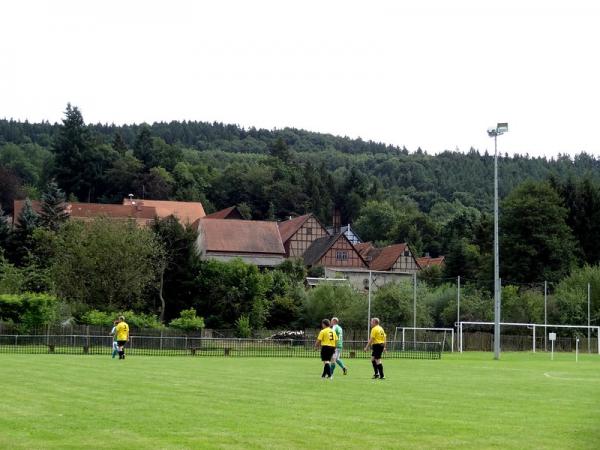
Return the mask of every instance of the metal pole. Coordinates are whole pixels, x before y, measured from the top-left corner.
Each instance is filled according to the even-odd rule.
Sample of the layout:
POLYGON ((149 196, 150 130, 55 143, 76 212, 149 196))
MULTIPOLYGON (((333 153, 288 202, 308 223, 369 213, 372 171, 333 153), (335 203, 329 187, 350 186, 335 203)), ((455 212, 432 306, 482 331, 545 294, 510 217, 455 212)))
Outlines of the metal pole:
POLYGON ((416 315, 417 311, 416 307, 417 291, 417 280, 416 273, 414 273, 413 276, 413 343, 416 343, 416 329, 417 319, 416 315))
POLYGON ((545 324, 544 331, 544 351, 547 352, 547 281, 544 281, 544 326, 545 324))
POLYGON ((535 343, 536 339, 536 327, 534 323, 533 328, 533 353, 537 352, 536 351, 536 347, 535 343))
POLYGON ((494 359, 497 360, 500 358, 500 307, 499 284, 499 270, 498 215, 498 165, 497 142, 497 132, 494 136, 495 155, 494 160, 494 303, 495 307, 494 316, 494 359))
POLYGON ((369 338, 370 333, 370 329, 371 311, 371 289, 372 273, 373 272, 369 271, 369 275, 368 294, 368 314, 367 335, 367 343, 369 338))
POLYGON ((591 302, 590 301, 591 297, 590 292, 591 294, 591 287, 589 282, 587 285, 587 302, 588 324, 588 353, 591 353, 591 318, 590 313, 591 309, 590 306, 591 302))
MULTIPOLYGON (((461 285, 460 276, 458 276, 457 279, 457 328, 458 330, 458 325, 460 322, 460 289, 461 285)), ((459 339, 460 341, 460 336, 459 339)))

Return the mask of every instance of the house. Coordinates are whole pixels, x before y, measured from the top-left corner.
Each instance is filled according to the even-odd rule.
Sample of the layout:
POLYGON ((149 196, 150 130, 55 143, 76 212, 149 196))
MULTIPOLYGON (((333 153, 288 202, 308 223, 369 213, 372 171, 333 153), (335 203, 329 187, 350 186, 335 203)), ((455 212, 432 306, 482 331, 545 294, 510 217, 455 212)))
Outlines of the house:
POLYGON ((340 279, 345 280, 354 288, 359 291, 368 292, 369 288, 369 278, 371 285, 371 291, 374 292, 384 285, 392 282, 397 283, 404 281, 412 281, 412 274, 402 272, 384 271, 374 271, 369 269, 355 268, 335 268, 325 267, 325 275, 326 279, 340 279))
MULTIPOLYGON (((356 232, 351 228, 350 224, 348 224, 345 226, 340 227, 339 231, 343 232, 351 243, 353 244, 358 244, 363 242, 356 232)), ((335 229, 334 227, 327 227, 327 230, 329 234, 333 234, 335 229)))
POLYGON ((420 267, 415 258, 407 243, 396 244, 380 248, 376 248, 370 243, 356 244, 357 250, 360 254, 368 263, 370 269, 377 271, 386 271, 408 273, 415 273, 419 271, 420 267))
POLYGON ((202 203, 198 202, 191 202, 171 201, 157 200, 135 199, 131 197, 123 200, 123 205, 134 206, 140 206, 143 208, 154 208, 156 213, 156 217, 164 218, 172 215, 177 218, 182 225, 191 225, 197 220, 206 216, 202 203))
POLYGON ((339 233, 315 239, 305 252, 303 257, 305 265, 310 266, 339 267, 368 268, 367 263, 344 234, 340 232, 339 233))
POLYGON ((279 230, 286 254, 286 258, 302 258, 305 252, 315 240, 330 235, 318 219, 312 213, 304 215, 278 223, 279 230))
POLYGON ((243 217, 236 205, 216 212, 209 214, 205 216, 206 218, 217 219, 234 219, 243 220, 243 217))
POLYGON ((285 258, 285 251, 276 222, 240 220, 232 219, 217 219, 203 218, 198 221, 198 234, 196 242, 196 250, 202 259, 212 259, 226 262, 236 258, 241 258, 245 263, 254 264, 260 267, 273 267, 283 262, 285 258))
POLYGON ((433 266, 442 266, 443 268, 445 261, 445 257, 441 256, 434 258, 431 257, 427 254, 426 256, 419 258, 417 258, 417 262, 422 270, 423 269, 433 266))
MULTIPOLYGON (((138 225, 145 226, 152 224, 157 216, 157 212, 155 207, 133 204, 128 205, 67 202, 65 209, 73 219, 89 221, 99 217, 105 217, 116 220, 135 220, 138 225)), ((14 200, 14 206, 13 225, 17 224, 20 215, 26 200, 14 200)), ((32 208, 39 214, 42 210, 40 201, 31 200, 32 208)))

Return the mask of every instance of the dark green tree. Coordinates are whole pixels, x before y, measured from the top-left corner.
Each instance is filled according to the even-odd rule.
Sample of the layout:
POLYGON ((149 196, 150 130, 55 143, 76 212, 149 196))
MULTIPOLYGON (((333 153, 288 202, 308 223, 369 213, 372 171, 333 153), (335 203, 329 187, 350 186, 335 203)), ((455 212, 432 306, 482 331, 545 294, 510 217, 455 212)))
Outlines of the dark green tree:
POLYGON ((529 282, 560 279, 568 273, 575 263, 576 243, 570 229, 566 224, 567 212, 559 196, 549 183, 530 181, 524 183, 511 192, 502 205, 502 215, 500 224, 501 266, 501 277, 509 282, 529 282))
POLYGON ((6 249, 10 238, 11 230, 9 222, 9 218, 4 213, 0 205, 0 255, 6 249))
POLYGON ((281 138, 278 138, 273 144, 269 145, 269 154, 274 157, 280 160, 285 164, 289 164, 292 160, 292 154, 288 147, 287 143, 281 138))
POLYGON ((48 184, 42 196, 40 219, 40 225, 53 231, 57 231, 62 224, 69 218, 69 213, 67 210, 67 206, 65 193, 59 188, 55 181, 48 182, 48 184))
POLYGON ((134 156, 140 160, 145 166, 145 167, 149 168, 153 166, 153 148, 154 148, 151 130, 149 126, 144 124, 141 128, 136 138, 133 148, 134 152, 134 156))
POLYGON ((33 208, 30 200, 26 199, 23 207, 17 219, 17 223, 13 233, 12 233, 9 246, 11 259, 18 265, 26 265, 34 248, 34 243, 33 236, 35 229, 39 226, 40 218, 33 208))
POLYGON ((114 138, 112 142, 112 148, 121 155, 123 155, 127 152, 128 148, 120 132, 117 132, 114 136, 114 138))

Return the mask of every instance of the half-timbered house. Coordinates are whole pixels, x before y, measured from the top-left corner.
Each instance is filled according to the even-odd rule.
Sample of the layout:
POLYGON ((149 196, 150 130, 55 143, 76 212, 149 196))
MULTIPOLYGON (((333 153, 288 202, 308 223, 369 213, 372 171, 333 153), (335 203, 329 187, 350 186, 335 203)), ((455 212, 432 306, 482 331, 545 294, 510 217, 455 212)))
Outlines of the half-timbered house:
POLYGON ((366 268, 368 267, 367 263, 344 234, 340 232, 334 235, 322 237, 313 242, 304 253, 304 263, 308 266, 343 267, 366 268))
POLYGON ((278 223, 280 234, 286 253, 286 257, 291 258, 302 258, 305 252, 316 239, 329 236, 328 232, 318 219, 312 213, 294 218, 278 223))
POLYGON ((370 269, 378 271, 387 271, 407 273, 415 273, 419 271, 420 267, 411 250, 407 243, 396 244, 380 248, 376 248, 370 243, 365 243, 355 245, 358 251, 367 262, 370 269))

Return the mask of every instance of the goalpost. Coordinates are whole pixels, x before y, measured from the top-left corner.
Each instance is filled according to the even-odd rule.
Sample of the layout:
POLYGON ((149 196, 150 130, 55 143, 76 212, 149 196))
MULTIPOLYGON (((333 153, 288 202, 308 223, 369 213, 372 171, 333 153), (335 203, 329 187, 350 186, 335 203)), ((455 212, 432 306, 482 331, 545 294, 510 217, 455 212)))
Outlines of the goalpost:
POLYGON ((449 332, 451 336, 451 352, 453 352, 454 346, 454 328, 427 327, 396 327, 393 342, 402 342, 403 344, 406 340, 406 331, 413 331, 413 340, 416 341, 416 335, 418 331, 426 332, 438 332, 443 333, 443 339, 441 340, 443 352, 446 340, 446 334, 449 332), (400 333, 401 341, 398 338, 400 333))
MULTIPOLYGON (((532 329, 532 352, 536 353, 536 329, 541 328, 543 333, 547 334, 547 329, 552 328, 581 329, 590 330, 596 330, 597 336, 597 351, 600 356, 600 326, 576 325, 560 325, 546 324, 522 323, 500 322, 500 329, 503 326, 526 327, 528 329, 532 329)), ((463 353, 463 329, 465 325, 472 325, 479 326, 484 325, 489 326, 493 326, 494 322, 462 321, 458 323, 458 342, 459 352, 463 353)))

